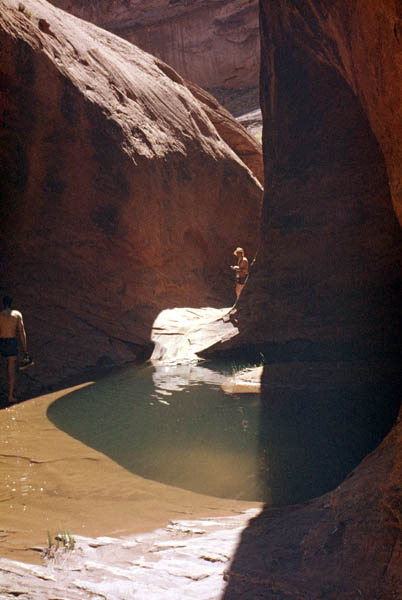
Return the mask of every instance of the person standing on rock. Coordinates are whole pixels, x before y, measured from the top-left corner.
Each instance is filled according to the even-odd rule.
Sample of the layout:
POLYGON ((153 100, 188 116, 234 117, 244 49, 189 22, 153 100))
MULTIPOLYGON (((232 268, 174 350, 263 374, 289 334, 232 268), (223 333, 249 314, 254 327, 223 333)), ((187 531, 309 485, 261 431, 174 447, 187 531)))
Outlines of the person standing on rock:
POLYGON ((16 363, 18 354, 18 337, 24 353, 24 358, 20 368, 25 368, 33 363, 27 352, 27 343, 25 330, 22 315, 19 311, 12 309, 12 299, 9 295, 3 298, 2 310, 0 312, 0 354, 7 359, 7 372, 9 392, 8 395, 8 402, 12 403, 16 402, 14 395, 16 367, 16 363))
POLYGON ((237 247, 233 254, 237 257, 238 264, 230 268, 236 272, 236 301, 238 300, 246 282, 248 277, 248 273, 249 267, 248 260, 245 255, 243 248, 237 247))

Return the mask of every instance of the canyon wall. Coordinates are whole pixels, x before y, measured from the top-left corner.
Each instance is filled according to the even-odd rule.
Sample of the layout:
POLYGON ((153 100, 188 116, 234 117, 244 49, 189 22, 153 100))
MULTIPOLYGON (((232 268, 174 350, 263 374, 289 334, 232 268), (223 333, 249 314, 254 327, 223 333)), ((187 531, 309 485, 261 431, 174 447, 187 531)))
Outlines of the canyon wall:
MULTIPOLYGON (((386 417, 394 416, 394 426, 381 445, 364 459, 337 488, 311 501, 283 508, 266 508, 244 533, 235 559, 229 569, 225 600, 262 597, 266 599, 391 600, 402 595, 402 420, 395 418, 400 403, 402 382, 401 373, 402 238, 401 234, 402 68, 401 4, 394 0, 363 1, 331 0, 260 0, 262 49, 261 92, 264 127, 265 190, 261 250, 237 312, 242 331, 235 343, 246 349, 257 340, 265 353, 264 384, 261 401, 261 433, 270 408, 285 415, 299 437, 300 396, 307 396, 309 402, 348 393, 353 403, 356 390, 360 391, 363 409, 356 413, 356 433, 371 424, 364 422, 365 406, 380 400, 386 417), (275 377, 270 362, 283 361, 281 377, 275 377), (293 414, 286 403, 293 401, 293 414)), ((296 479, 313 477, 301 460, 292 468, 296 479)), ((300 441, 302 456, 312 452, 300 441)), ((353 438, 344 437, 343 445, 353 444, 353 438)), ((312 422, 310 429, 320 429, 320 423, 312 422)), ((318 450, 325 456, 325 441, 318 450)))
POLYGON ((130 0, 123 2, 116 0, 91 0, 85 3, 78 0, 52 0, 55 5, 115 33, 157 56, 173 67, 184 77, 207 89, 222 88, 235 90, 258 86, 259 52, 258 0, 226 0, 218 2, 214 0, 150 0, 145 3, 141 0, 130 0))
POLYGON ((296 347, 307 354, 333 357, 398 352, 400 348, 402 281, 402 241, 399 220, 401 210, 401 186, 400 179, 402 119, 400 77, 402 50, 398 35, 401 9, 395 2, 357 4, 352 8, 339 1, 326 8, 327 3, 262 2, 262 50, 261 95, 265 129, 264 156, 266 186, 263 219, 263 242, 254 271, 243 299, 244 322, 251 334, 244 337, 279 346, 296 347))
MULTIPOLYGON (((14 295, 15 306, 24 312, 30 350, 36 358, 36 368, 19 376, 19 391, 31 392, 90 366, 117 364, 143 356, 150 346, 150 328, 159 311, 170 306, 226 305, 234 298, 228 266, 232 261, 232 250, 238 243, 257 249, 262 188, 250 170, 223 139, 206 113, 221 121, 219 110, 199 102, 174 70, 128 42, 64 12, 41 0, 30 0, 23 4, 6 0, 0 14, 1 130, 0 134, 1 228, 1 293, 14 295)), ((235 121, 229 137, 247 157, 247 134, 235 121)))

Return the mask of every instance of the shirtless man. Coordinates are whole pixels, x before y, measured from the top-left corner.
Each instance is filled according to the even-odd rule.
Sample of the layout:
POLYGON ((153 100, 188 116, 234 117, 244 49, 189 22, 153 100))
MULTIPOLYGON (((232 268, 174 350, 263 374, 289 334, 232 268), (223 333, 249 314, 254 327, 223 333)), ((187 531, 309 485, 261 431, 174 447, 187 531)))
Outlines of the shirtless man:
POLYGON ((18 351, 17 335, 19 339, 25 356, 27 356, 27 345, 25 328, 24 327, 22 314, 18 311, 11 308, 12 304, 12 298, 6 295, 3 299, 3 306, 0 312, 0 354, 7 359, 7 370, 9 390, 8 400, 9 404, 15 402, 14 394, 16 367, 18 351))
POLYGON ((248 260, 245 256, 243 248, 237 247, 233 254, 238 258, 238 264, 234 266, 230 266, 232 270, 236 271, 236 301, 238 300, 248 277, 248 268, 249 270, 248 260))

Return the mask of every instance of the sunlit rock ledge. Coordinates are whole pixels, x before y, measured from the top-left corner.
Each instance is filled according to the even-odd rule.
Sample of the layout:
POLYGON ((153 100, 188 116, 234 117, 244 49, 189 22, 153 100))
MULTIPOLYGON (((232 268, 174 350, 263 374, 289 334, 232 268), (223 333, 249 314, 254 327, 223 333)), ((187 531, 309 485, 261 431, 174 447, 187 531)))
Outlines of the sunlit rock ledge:
POLYGON ((177 364, 191 362, 196 362, 200 360, 199 353, 208 348, 232 339, 238 334, 238 328, 229 320, 230 307, 220 309, 209 307, 201 308, 174 308, 161 311, 153 323, 151 339, 155 346, 151 358, 152 363, 177 364))
POLYGON ((259 366, 257 367, 244 369, 236 373, 224 382, 221 387, 224 392, 229 394, 240 393, 257 394, 261 392, 261 380, 264 368, 264 366, 259 366))

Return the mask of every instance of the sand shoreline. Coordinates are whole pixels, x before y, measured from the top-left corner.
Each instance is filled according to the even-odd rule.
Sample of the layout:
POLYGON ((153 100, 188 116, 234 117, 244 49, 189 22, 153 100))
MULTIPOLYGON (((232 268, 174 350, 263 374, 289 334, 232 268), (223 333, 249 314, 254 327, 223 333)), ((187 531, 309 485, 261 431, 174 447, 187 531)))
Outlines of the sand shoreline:
POLYGON ((1 510, 0 557, 36 564, 43 562, 38 548, 46 545, 48 532, 53 534, 60 530, 67 530, 74 534, 92 537, 108 535, 116 537, 149 532, 164 526, 171 520, 236 514, 248 509, 261 507, 261 503, 223 499, 206 496, 145 479, 129 472, 106 456, 87 446, 55 427, 47 418, 46 411, 50 404, 82 387, 94 384, 94 379, 13 405, 0 412, 0 424, 3 434, 0 444, 1 510))

